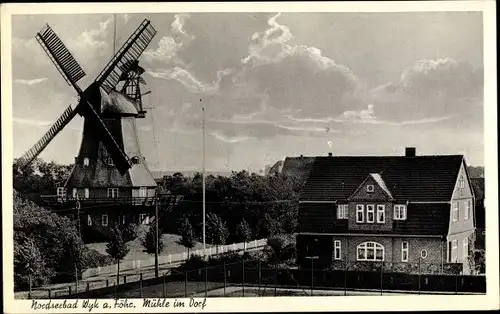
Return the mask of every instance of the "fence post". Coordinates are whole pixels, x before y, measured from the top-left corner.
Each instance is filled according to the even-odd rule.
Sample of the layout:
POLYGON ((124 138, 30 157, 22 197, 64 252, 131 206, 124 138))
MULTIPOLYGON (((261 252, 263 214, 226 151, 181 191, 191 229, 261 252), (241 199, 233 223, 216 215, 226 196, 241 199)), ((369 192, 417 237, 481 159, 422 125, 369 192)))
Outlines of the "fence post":
POLYGON ((86 287, 86 291, 89 292, 90 290, 90 284, 91 283, 87 282, 86 287))
POLYGON ((71 286, 68 286, 68 296, 70 297, 72 295, 72 291, 71 286))
POLYGON ((456 289, 455 294, 458 294, 458 274, 455 274, 456 289))
POLYGON ((226 273, 226 262, 224 257, 223 260, 223 265, 224 279, 223 294, 224 298, 226 294, 226 280, 227 282, 226 273))
POLYGON ((143 298, 143 275, 144 274, 140 273, 140 298, 143 298))
POLYGON ((123 277, 123 283, 126 284, 127 283, 126 278, 127 278, 125 274, 123 277))
POLYGON ((277 296, 277 286, 278 272, 278 268, 276 268, 275 271, 275 283, 274 292, 274 296, 277 296))
POLYGON ((28 295, 28 299, 31 299, 32 291, 32 278, 30 274, 29 276, 29 288, 28 295))
POLYGON ((419 257, 418 272, 418 288, 419 294, 418 292, 419 296, 421 292, 421 257, 419 257))
POLYGON ((106 279, 106 287, 109 287, 109 279, 106 279))
POLYGON ((166 298, 166 273, 164 273, 163 276, 163 286, 162 293, 163 298, 166 298))
POLYGON ((207 296, 207 289, 208 273, 208 269, 207 262, 205 262, 205 299, 207 296))
POLYGON ((258 263, 258 290, 260 293, 261 277, 261 262, 259 258, 258 263))
POLYGON ((185 297, 187 297, 188 296, 187 287, 188 276, 187 267, 185 270, 185 297))
POLYGON ((347 260, 345 265, 344 280, 344 296, 348 295, 347 294, 347 274, 348 264, 347 260))
POLYGON ((245 277, 244 279, 245 273, 245 260, 243 257, 242 262, 242 297, 244 297, 245 289, 245 277))
POLYGON ((51 289, 48 289, 48 296, 50 300, 51 298, 51 289))
POLYGON ((384 263, 382 260, 381 264, 380 279, 380 294, 383 295, 383 269, 384 263))

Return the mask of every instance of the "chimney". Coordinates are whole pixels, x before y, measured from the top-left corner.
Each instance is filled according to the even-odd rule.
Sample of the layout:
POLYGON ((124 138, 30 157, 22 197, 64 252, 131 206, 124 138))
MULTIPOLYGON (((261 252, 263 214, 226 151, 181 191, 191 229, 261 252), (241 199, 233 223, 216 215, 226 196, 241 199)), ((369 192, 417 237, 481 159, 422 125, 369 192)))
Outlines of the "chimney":
POLYGON ((329 154, 328 152, 328 156, 331 157, 334 155, 330 152, 329 154))
POLYGON ((303 155, 301 153, 300 158, 303 158, 303 155))
POLYGON ((415 157, 416 155, 416 148, 414 147, 406 147, 405 150, 405 156, 408 157, 415 157))

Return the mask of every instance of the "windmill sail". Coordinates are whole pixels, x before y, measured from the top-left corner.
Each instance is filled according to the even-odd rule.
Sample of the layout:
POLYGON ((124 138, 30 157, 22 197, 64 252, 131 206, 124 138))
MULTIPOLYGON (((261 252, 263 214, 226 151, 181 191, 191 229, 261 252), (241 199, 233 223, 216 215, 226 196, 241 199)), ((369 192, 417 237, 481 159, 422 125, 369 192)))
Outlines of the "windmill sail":
POLYGON ((81 91, 75 83, 85 76, 86 74, 64 44, 50 27, 49 25, 46 25, 36 36, 36 38, 46 53, 68 84, 73 86, 80 93, 81 91))
POLYGON ((156 35, 156 31, 150 23, 150 21, 146 19, 141 24, 132 34, 97 77, 95 81, 108 93, 115 88, 119 81, 122 73, 127 71, 127 65, 132 64, 132 61, 137 60, 148 46, 152 39, 156 35))
POLYGON ((43 150, 62 129, 71 121, 76 114, 76 110, 70 105, 56 121, 40 140, 21 157, 17 160, 17 165, 22 168, 26 166, 32 162, 43 150))

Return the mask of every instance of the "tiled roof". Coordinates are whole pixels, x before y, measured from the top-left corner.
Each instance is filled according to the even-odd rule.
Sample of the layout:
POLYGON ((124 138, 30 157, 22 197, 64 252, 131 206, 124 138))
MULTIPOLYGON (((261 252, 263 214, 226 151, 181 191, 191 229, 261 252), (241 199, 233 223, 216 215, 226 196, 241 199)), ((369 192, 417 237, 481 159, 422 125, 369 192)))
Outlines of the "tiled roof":
POLYGON ((383 173, 383 178, 386 186, 396 200, 423 201, 450 201, 463 156, 461 155, 439 155, 437 156, 418 156, 414 157, 396 156, 345 156, 316 157, 309 176, 301 195, 301 200, 318 201, 346 200, 370 173, 383 173))
POLYGON ((393 197, 390 191, 387 187, 387 186, 382 177, 379 173, 371 173, 370 175, 375 181, 389 197, 393 198, 393 197))

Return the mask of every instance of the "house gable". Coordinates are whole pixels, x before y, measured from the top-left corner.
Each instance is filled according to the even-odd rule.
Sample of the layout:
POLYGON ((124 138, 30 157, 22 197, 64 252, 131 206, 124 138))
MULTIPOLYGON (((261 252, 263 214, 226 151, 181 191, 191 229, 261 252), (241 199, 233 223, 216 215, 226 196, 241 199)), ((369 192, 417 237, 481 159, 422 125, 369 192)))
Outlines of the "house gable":
POLYGON ((348 197, 348 201, 392 201, 393 197, 379 173, 372 173, 367 176, 358 187, 350 197, 348 197))

